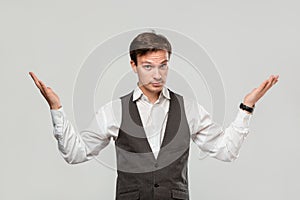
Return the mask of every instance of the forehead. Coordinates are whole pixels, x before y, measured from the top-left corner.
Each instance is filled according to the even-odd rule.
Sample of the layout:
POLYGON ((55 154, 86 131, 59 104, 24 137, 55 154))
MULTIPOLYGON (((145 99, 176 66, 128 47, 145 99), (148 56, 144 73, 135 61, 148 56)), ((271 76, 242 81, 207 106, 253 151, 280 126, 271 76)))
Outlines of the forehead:
POLYGON ((139 56, 137 58, 138 63, 146 62, 151 63, 160 63, 168 60, 168 52, 164 50, 157 50, 159 51, 154 51, 146 53, 145 55, 139 56))

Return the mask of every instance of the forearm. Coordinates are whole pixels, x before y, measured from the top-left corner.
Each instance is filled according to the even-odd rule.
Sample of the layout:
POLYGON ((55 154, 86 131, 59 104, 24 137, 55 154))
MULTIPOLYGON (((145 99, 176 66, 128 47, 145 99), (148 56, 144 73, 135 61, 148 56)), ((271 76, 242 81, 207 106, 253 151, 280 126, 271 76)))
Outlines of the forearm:
POLYGON ((88 154, 88 151, 86 146, 80 134, 76 132, 70 121, 67 119, 63 109, 61 107, 60 109, 54 110, 55 109, 50 110, 54 129, 53 130, 54 137, 56 138, 58 144, 58 148, 62 156, 68 163, 73 164, 80 163, 88 160, 92 158, 92 156, 88 154))
POLYGON ((202 151, 206 152, 210 156, 223 161, 229 162, 233 161, 238 157, 240 149, 245 139, 249 132, 249 124, 251 115, 250 115, 240 109, 235 120, 225 130, 220 126, 208 120, 207 126, 201 131, 193 137, 194 142, 200 147, 202 151))

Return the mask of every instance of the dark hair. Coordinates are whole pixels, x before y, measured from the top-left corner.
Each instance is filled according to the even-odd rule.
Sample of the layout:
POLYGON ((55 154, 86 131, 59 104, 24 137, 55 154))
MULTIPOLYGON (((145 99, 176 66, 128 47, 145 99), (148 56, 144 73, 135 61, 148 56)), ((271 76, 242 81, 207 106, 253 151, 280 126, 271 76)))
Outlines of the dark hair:
POLYGON ((163 35, 157 34, 154 32, 143 32, 136 36, 133 40, 130 45, 129 51, 131 60, 137 65, 137 57, 140 56, 147 54, 149 52, 153 52, 161 50, 164 50, 168 52, 168 54, 169 58, 170 58, 172 51, 171 45, 167 38, 163 35))

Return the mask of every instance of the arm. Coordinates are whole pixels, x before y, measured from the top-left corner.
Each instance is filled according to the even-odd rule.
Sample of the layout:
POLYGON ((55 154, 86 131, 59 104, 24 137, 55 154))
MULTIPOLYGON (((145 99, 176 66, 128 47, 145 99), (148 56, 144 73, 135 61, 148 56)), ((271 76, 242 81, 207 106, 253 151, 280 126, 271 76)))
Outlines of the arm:
POLYGON ((103 109, 101 109, 96 113, 94 118, 90 124, 88 129, 80 133, 76 132, 73 126, 67 118, 60 101, 58 96, 51 88, 46 86, 43 82, 36 77, 34 73, 30 72, 32 78, 49 105, 54 129, 53 132, 56 139, 58 143, 58 148, 62 156, 68 163, 73 164, 83 162, 89 160, 99 153, 99 151, 109 144, 110 136, 107 132, 106 128, 106 120, 105 115, 103 109))
POLYGON ((244 140, 249 132, 249 126, 251 115, 242 110, 238 110, 237 116, 233 122, 224 130, 223 127, 217 124, 212 120, 210 115, 203 107, 198 104, 195 110, 198 114, 198 118, 194 120, 194 128, 192 134, 192 139, 199 148, 206 154, 219 160, 225 161, 229 162, 234 160, 238 157, 239 151, 244 140))
MULTIPOLYGON (((233 161, 238 157, 241 146, 245 138, 249 132, 249 126, 251 114, 243 110, 239 110, 235 120, 225 130, 220 126, 213 122, 208 112, 200 105, 196 104, 192 110, 196 110, 195 116, 193 120, 192 135, 193 140, 202 151, 206 152, 209 156, 225 161, 233 161)), ((278 80, 278 76, 270 76, 270 78, 266 80, 257 88, 245 96, 243 103, 249 107, 253 107, 257 102, 278 80)))
POLYGON ((108 145, 110 141, 110 135, 104 134, 104 126, 99 126, 100 124, 105 124, 104 114, 101 109, 96 113, 94 118, 91 122, 87 129, 79 133, 75 131, 74 127, 68 119, 62 107, 58 110, 52 109, 50 110, 54 129, 53 132, 58 144, 58 148, 63 158, 70 164, 74 164, 84 162, 89 160, 98 155, 100 151, 108 145), (99 125, 98 124, 98 119, 100 121, 99 125))

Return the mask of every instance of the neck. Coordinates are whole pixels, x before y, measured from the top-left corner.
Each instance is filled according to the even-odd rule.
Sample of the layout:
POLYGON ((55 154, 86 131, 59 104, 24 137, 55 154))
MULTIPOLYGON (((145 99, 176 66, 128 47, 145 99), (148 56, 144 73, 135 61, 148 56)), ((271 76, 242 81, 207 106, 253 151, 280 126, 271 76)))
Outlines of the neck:
POLYGON ((156 93, 146 90, 143 86, 139 86, 139 87, 142 91, 145 96, 147 96, 148 99, 152 104, 156 102, 159 97, 161 91, 156 93))
POLYGON ((154 96, 151 96, 147 95, 149 96, 146 95, 151 103, 154 104, 157 100, 159 98, 159 94, 158 94, 154 96))

